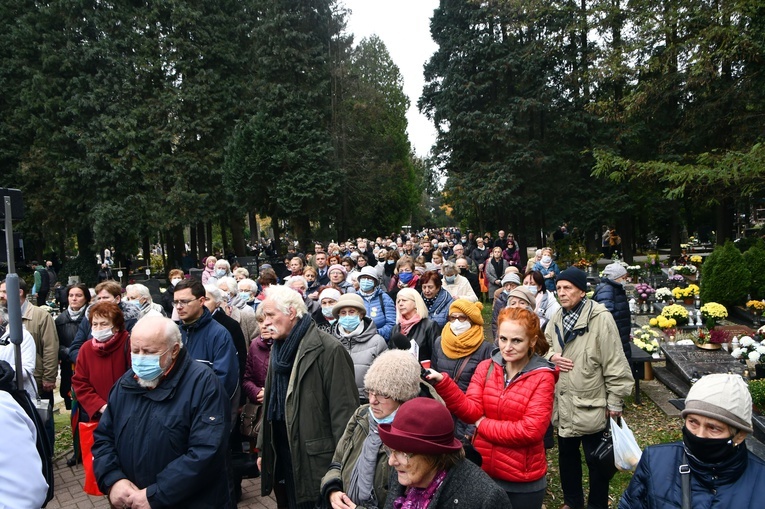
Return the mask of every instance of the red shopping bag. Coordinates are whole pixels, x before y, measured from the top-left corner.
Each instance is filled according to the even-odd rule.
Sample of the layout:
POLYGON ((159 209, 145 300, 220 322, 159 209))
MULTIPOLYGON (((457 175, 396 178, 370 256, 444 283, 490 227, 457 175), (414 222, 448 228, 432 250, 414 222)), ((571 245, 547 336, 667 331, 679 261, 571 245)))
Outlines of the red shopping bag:
POLYGON ((93 434, 98 425, 97 421, 93 422, 80 422, 79 427, 80 443, 82 455, 82 459, 85 475, 85 481, 83 489, 88 495, 103 496, 98 487, 93 469, 93 457, 91 451, 92 446, 94 442, 94 438, 93 434))

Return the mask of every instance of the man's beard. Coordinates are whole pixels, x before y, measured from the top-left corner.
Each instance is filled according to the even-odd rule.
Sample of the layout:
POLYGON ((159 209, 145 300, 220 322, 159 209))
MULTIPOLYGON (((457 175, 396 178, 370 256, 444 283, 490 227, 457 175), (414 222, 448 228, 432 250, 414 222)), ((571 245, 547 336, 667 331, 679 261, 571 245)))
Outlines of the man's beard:
POLYGON ((137 379, 138 384, 143 388, 154 389, 158 386, 159 383, 162 378, 162 376, 160 376, 153 380, 145 380, 139 377, 137 379))

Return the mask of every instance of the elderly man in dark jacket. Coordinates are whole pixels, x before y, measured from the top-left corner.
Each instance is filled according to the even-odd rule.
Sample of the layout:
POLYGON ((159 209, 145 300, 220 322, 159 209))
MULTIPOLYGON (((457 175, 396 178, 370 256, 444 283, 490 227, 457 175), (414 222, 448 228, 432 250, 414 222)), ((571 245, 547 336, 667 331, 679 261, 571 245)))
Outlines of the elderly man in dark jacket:
POLYGON ((107 494, 112 507, 148 508, 155 507, 186 509, 215 507, 229 509, 234 507, 229 495, 225 464, 229 432, 229 408, 227 394, 215 373, 205 365, 193 360, 181 343, 181 335, 174 321, 164 317, 148 316, 135 325, 131 338, 131 353, 132 367, 117 381, 110 394, 107 407, 95 432, 93 448, 94 470, 100 491, 107 494))
POLYGON ((605 267, 601 283, 596 286, 593 296, 593 300, 604 305, 612 315, 616 323, 623 349, 628 362, 631 358, 630 334, 631 330, 631 316, 627 296, 624 287, 627 277, 627 270, 619 263, 612 263, 605 267))
POLYGON ((274 491, 278 508, 313 509, 319 496, 322 476, 328 469, 334 452, 348 421, 360 403, 356 388, 353 361, 339 341, 318 329, 307 310, 301 295, 290 288, 272 285, 266 292, 267 297, 260 307, 264 317, 261 329, 269 331, 274 339, 263 400, 263 424, 258 439, 258 449, 262 452, 258 461, 261 472, 261 492, 264 497, 274 491))

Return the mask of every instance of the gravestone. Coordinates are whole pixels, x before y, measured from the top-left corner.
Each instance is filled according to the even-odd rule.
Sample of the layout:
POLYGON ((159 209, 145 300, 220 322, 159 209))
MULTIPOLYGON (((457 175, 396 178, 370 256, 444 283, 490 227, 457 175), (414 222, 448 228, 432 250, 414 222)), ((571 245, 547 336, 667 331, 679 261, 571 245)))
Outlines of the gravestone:
POLYGON ((248 270, 250 279, 254 280, 258 278, 259 274, 258 263, 258 258, 253 256, 251 257, 247 256, 243 256, 236 259, 240 266, 245 268, 248 270))
POLYGON ((189 276, 200 281, 202 280, 202 275, 204 271, 203 269, 201 269, 193 268, 189 270, 189 276))
POLYGON ((690 384, 690 380, 711 373, 734 373, 741 374, 745 366, 723 349, 717 350, 707 350, 699 348, 694 345, 683 346, 677 345, 662 345, 665 356, 667 369, 684 381, 690 384))

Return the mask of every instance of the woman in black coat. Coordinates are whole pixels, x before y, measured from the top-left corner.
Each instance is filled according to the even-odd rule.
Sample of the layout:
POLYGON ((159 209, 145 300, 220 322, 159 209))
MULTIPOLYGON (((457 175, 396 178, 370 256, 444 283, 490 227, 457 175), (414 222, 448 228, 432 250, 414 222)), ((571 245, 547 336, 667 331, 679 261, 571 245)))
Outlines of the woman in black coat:
POLYGON ((625 354, 628 362, 631 358, 630 334, 631 330, 631 317, 628 299, 623 284, 627 278, 627 273, 625 268, 619 263, 612 263, 604 269, 602 282, 594 289, 593 300, 602 304, 610 311, 616 323, 625 354))

